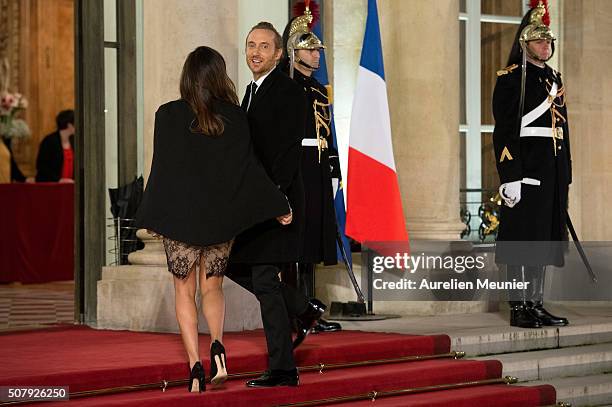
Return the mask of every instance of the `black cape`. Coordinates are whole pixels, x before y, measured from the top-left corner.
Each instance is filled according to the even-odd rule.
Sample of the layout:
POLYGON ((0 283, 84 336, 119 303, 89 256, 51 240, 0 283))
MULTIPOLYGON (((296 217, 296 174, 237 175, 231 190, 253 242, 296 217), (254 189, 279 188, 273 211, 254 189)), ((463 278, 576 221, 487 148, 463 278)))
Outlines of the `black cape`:
POLYGON ((223 117, 225 127, 224 134, 215 137, 191 132, 190 126, 196 117, 186 101, 178 100, 160 106, 155 116, 154 150, 151 171, 141 204, 136 216, 136 226, 151 230, 171 239, 197 246, 206 246, 230 240, 246 229, 256 224, 288 213, 289 209, 286 197, 269 179, 254 153, 245 113, 237 106, 223 102, 216 102, 213 109, 223 117))

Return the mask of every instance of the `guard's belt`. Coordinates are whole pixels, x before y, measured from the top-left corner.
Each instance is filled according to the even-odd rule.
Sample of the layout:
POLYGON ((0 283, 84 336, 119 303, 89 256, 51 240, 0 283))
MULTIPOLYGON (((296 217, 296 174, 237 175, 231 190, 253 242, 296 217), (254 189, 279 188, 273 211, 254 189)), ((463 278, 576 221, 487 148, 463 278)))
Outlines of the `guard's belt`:
POLYGON ((315 138, 306 138, 302 140, 302 146, 306 146, 317 147, 318 145, 318 140, 315 138))
POLYGON ((557 139, 563 139, 563 129, 559 127, 554 129, 550 127, 523 127, 520 133, 520 137, 546 137, 550 138, 553 137, 557 139))

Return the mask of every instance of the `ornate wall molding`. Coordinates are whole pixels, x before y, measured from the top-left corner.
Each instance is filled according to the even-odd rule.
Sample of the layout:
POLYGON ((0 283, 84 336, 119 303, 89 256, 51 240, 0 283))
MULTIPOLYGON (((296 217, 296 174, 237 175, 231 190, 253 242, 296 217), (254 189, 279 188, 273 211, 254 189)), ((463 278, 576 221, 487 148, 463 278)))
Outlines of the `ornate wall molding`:
POLYGON ((9 79, 9 89, 17 89, 19 84, 20 77, 20 8, 21 0, 0 0, 0 27, 7 27, 0 31, 0 59, 7 58, 10 64, 9 79))

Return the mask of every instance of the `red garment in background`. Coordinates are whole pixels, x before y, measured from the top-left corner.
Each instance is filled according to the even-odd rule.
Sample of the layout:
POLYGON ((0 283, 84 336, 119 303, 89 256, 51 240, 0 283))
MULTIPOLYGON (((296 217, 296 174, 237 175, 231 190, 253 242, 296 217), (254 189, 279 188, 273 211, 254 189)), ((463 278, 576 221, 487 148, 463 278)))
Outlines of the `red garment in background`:
POLYGON ((74 184, 52 183, 16 184, 0 184, 0 283, 12 282, 35 283, 64 280, 72 280, 74 275, 74 203, 74 184))
POLYGON ((73 149, 69 148, 67 149, 63 149, 63 165, 62 169, 61 178, 74 179, 73 168, 74 158, 74 154, 73 149))

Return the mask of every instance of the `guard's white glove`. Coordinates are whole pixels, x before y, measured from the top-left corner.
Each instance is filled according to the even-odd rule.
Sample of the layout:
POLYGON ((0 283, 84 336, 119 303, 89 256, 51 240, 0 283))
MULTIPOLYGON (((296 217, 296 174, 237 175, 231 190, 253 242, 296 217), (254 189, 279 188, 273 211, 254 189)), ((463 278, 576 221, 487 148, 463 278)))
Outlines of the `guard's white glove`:
POLYGON ((515 206, 519 202, 521 198, 521 181, 515 181, 508 183, 502 184, 499 189, 500 195, 504 201, 507 206, 511 208, 515 206))

